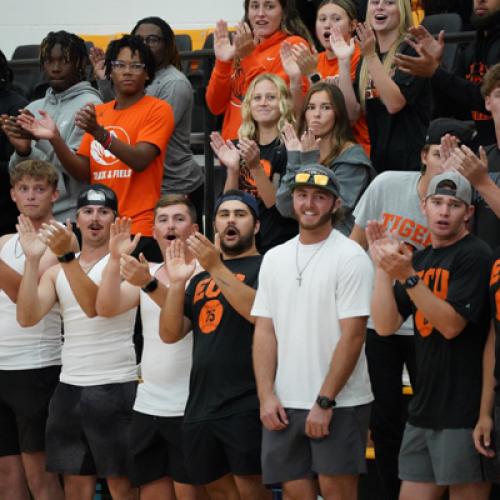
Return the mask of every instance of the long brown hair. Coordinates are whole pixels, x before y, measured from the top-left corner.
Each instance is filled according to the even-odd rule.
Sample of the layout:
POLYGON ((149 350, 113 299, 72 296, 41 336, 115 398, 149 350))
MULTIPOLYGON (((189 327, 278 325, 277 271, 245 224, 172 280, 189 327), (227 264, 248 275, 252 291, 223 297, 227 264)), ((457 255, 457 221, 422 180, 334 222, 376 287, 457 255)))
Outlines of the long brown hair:
POLYGON ((311 86, 305 98, 304 104, 297 122, 297 132, 300 138, 307 128, 306 116, 306 111, 312 96, 318 92, 325 91, 328 95, 335 114, 335 121, 333 129, 330 136, 331 146, 330 152, 327 156, 321 163, 328 167, 336 157, 343 151, 346 146, 355 142, 346 106, 344 97, 341 90, 335 85, 322 81, 311 86))

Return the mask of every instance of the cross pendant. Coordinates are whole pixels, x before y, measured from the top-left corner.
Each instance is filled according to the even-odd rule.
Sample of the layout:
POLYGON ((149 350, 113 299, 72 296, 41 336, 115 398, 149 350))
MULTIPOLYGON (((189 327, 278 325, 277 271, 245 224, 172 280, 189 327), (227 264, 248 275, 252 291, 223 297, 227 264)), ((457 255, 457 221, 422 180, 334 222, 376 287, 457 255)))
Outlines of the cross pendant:
POLYGON ((300 288, 302 280, 302 279, 301 275, 298 275, 296 279, 298 281, 299 285, 300 288))

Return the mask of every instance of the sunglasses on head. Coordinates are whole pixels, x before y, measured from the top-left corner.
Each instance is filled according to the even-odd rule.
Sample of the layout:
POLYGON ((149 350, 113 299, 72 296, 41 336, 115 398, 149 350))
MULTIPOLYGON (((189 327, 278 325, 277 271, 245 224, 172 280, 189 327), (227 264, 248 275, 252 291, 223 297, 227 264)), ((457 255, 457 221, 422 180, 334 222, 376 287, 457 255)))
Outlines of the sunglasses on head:
POLYGON ((322 173, 308 172, 300 172, 295 175, 295 183, 303 184, 305 183, 320 186, 327 186, 330 180, 328 176, 322 173))

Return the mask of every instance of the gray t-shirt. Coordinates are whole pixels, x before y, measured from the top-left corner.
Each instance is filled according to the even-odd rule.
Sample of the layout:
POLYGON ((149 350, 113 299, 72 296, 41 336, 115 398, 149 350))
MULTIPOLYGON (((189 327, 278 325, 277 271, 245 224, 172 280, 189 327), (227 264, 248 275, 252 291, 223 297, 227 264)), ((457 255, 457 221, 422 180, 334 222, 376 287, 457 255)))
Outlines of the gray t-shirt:
MULTIPOLYGON (((387 171, 378 175, 369 186, 354 210, 355 224, 364 229, 369 220, 378 220, 383 222, 385 228, 399 240, 405 242, 416 250, 422 249, 430 244, 430 232, 428 228, 426 219, 420 208, 420 200, 417 189, 418 182, 421 176, 420 172, 400 171, 387 171)), ((410 317, 401 327, 397 334, 413 334, 413 325, 410 317)))

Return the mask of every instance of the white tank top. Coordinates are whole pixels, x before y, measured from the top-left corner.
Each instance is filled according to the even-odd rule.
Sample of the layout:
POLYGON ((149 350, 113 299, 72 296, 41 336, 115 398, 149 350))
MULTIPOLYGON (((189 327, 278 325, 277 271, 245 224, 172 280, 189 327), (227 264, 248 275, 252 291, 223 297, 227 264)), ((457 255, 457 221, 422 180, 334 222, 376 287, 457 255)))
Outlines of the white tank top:
MULTIPOLYGON (((12 302, 4 291, 0 289, 0 370, 13 370, 36 369, 61 364, 61 321, 57 305, 35 326, 24 328, 19 325, 16 319, 16 304, 12 302)), ((17 235, 13 235, 4 245, 0 251, 0 258, 10 267, 22 275, 24 271, 25 256, 17 235)))
MULTIPOLYGON (((76 300, 64 273, 61 269, 56 278, 56 289, 61 309, 64 327, 64 341, 62 351, 62 368, 60 378, 61 382, 79 386, 86 386, 125 382, 137 379, 137 370, 135 352, 132 339, 136 309, 131 310, 111 318, 96 317, 92 318, 87 317, 76 300)), ((97 286, 100 282, 102 272, 108 260, 108 254, 94 265, 87 275, 97 286)))
MULTIPOLYGON (((140 302, 144 344, 141 365, 141 370, 143 381, 138 387, 134 410, 150 415, 166 417, 183 416, 189 391, 189 381, 192 362, 192 349, 193 339, 191 331, 181 341, 171 344, 167 344, 162 341, 159 335, 159 324, 160 308, 148 295, 141 290, 140 295, 140 302)), ((153 275, 163 264, 159 264, 150 269, 153 275)))

